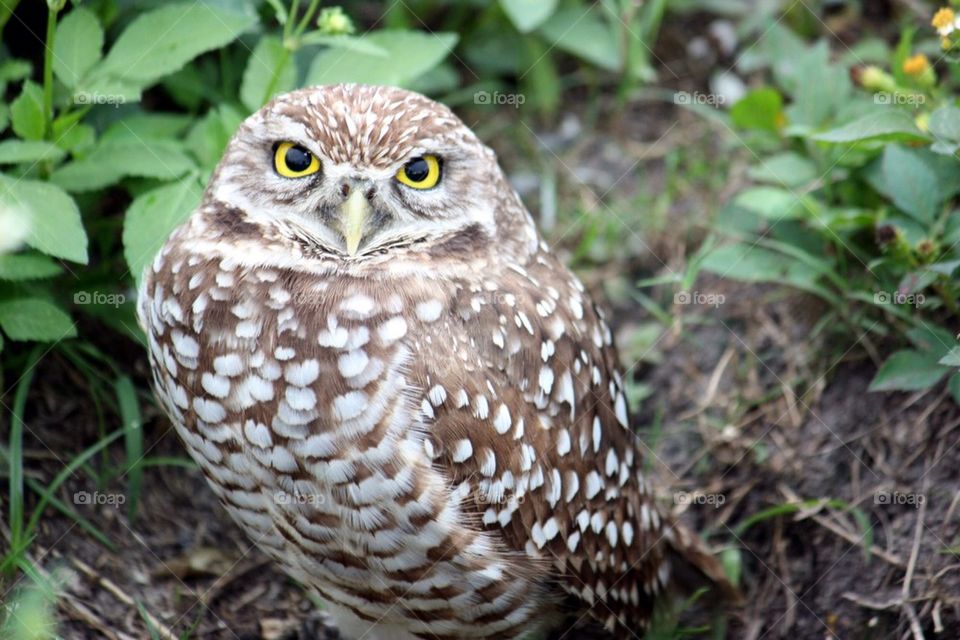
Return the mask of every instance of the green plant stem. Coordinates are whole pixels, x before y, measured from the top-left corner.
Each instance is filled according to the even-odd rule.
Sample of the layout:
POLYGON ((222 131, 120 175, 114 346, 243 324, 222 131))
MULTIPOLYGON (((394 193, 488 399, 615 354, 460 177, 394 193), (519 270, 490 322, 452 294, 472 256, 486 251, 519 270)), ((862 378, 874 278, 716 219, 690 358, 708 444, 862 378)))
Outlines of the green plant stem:
POLYGON ((48 16, 46 34, 46 42, 44 60, 44 91, 43 95, 44 103, 45 131, 48 140, 53 138, 53 54, 57 16, 57 10, 51 8, 48 12, 48 16))
POLYGON ((287 41, 291 36, 295 27, 294 22, 299 6, 299 0, 293 0, 289 9, 286 22, 284 23, 283 33, 284 45, 287 41))
POLYGON ((319 0, 311 0, 311 1, 302 19, 298 24, 294 33, 294 38, 298 39, 309 25, 309 23, 319 5, 319 0))
MULTIPOLYGON (((283 47, 283 54, 273 70, 270 80, 265 91, 265 94, 261 100, 261 104, 265 104, 273 95, 280 77, 282 70, 289 60, 294 50, 288 48, 286 41, 283 47)), ((299 47, 299 42, 296 38, 293 46, 299 47)))
POLYGON ((8 466, 9 470, 9 487, 11 547, 13 553, 22 548, 24 502, 23 483, 23 439, 24 417, 28 393, 35 371, 36 366, 42 358, 42 346, 38 345, 30 353, 27 359, 25 372, 17 384, 11 415, 11 425, 8 466))

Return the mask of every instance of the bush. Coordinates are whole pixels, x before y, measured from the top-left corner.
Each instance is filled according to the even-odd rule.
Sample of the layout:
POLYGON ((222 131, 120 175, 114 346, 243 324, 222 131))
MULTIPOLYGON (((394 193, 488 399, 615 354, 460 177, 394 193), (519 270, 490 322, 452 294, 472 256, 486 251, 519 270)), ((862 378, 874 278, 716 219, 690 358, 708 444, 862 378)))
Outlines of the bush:
MULTIPOLYGON (((960 365, 960 353, 953 335, 960 291, 954 275, 960 264, 960 217, 955 199, 960 190, 960 109, 957 105, 956 33, 940 42, 932 30, 915 43, 913 30, 906 30, 892 52, 880 47, 886 66, 864 65, 855 51, 845 60, 833 60, 825 42, 808 45, 786 27, 776 24, 748 63, 753 70, 766 70, 772 83, 750 91, 730 109, 723 122, 753 157, 749 173, 752 184, 738 193, 715 221, 718 235, 732 240, 704 252, 700 269, 740 281, 776 283, 804 291, 825 300, 831 309, 816 328, 860 341, 905 335, 906 345, 883 362, 872 384, 872 390, 920 390, 936 384, 960 365), (945 50, 939 74, 925 53, 938 53, 941 45, 945 50)), ((953 373, 949 384, 955 398, 960 402, 960 374, 953 373)))

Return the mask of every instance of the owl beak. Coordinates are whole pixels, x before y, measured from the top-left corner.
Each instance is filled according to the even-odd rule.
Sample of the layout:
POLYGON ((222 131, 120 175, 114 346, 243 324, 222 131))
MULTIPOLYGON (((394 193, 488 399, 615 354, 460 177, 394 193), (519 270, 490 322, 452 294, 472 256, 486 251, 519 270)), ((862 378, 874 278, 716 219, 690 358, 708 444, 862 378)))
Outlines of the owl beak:
POLYGON ((354 189, 341 206, 341 215, 340 219, 341 231, 345 240, 348 253, 352 256, 356 255, 357 251, 365 233, 370 215, 371 208, 369 202, 360 189, 354 189))

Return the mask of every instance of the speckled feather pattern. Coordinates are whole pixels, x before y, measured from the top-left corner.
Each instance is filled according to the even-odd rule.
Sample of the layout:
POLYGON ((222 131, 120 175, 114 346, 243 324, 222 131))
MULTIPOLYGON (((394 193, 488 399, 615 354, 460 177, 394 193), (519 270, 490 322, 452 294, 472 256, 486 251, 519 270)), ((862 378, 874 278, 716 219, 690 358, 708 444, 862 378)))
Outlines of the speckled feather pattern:
MULTIPOLYGON (((381 87, 342 85, 302 90, 280 98, 250 118, 236 134, 208 188, 203 205, 171 236, 144 276, 138 309, 148 337, 156 391, 180 436, 232 518, 292 576, 321 595, 347 638, 516 638, 557 627, 567 615, 584 616, 612 629, 642 630, 672 575, 667 549, 692 549, 689 534, 660 515, 642 475, 640 446, 632 433, 609 325, 577 279, 552 255, 490 153, 449 110, 417 94, 381 87), (323 212, 320 182, 297 195, 285 184, 256 181, 271 134, 310 140, 324 164, 325 180, 356 173, 387 177, 412 156, 427 152, 444 154, 448 192, 417 201, 399 191, 374 202, 405 230, 385 246, 348 258, 270 214, 302 201, 323 212)), ((713 562, 704 553, 693 564, 713 562)))

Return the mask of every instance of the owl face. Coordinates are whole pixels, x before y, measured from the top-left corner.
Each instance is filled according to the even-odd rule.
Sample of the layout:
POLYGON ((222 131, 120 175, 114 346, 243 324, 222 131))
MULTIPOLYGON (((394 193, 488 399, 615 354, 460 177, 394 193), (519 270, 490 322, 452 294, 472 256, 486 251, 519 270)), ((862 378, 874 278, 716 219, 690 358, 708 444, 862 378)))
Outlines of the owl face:
POLYGON ((447 241, 470 228, 493 238, 496 230, 495 199, 489 196, 491 187, 505 183, 494 156, 449 109, 418 94, 387 87, 356 85, 334 85, 305 89, 281 96, 247 119, 234 136, 208 188, 208 194, 232 206, 245 220, 309 245, 317 253, 355 260, 414 246, 426 247, 447 241))

